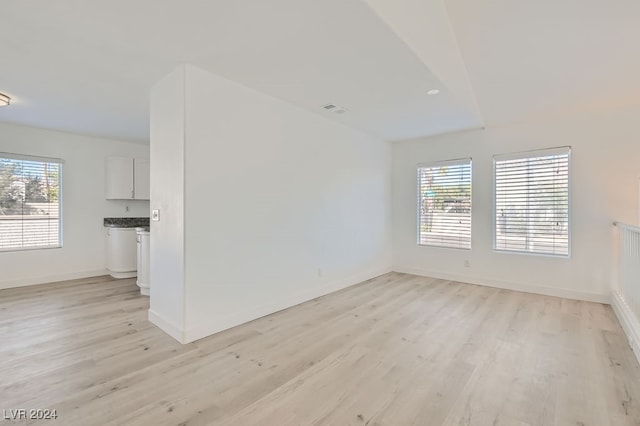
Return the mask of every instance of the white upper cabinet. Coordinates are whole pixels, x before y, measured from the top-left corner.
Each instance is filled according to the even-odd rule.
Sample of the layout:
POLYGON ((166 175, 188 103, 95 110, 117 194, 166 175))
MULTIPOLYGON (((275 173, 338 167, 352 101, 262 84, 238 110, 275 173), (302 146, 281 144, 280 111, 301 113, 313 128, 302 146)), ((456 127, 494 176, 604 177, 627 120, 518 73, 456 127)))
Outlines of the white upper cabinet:
POLYGON ((134 161, 134 195, 135 199, 146 200, 150 200, 150 161, 145 159, 137 159, 137 157, 134 161))
POLYGON ((106 178, 106 199, 125 199, 150 200, 150 167, 149 160, 143 159, 136 159, 129 157, 108 157, 105 162, 106 178))
POLYGON ((134 159, 123 157, 108 157, 105 162, 106 176, 106 199, 134 199, 134 189, 133 185, 134 179, 134 159))

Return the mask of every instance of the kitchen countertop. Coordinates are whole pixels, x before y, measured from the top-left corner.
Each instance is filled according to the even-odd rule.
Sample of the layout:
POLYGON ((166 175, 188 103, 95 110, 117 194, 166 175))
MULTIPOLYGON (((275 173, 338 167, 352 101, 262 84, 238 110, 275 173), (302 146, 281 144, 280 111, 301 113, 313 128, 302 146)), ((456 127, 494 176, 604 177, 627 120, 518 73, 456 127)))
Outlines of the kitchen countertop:
POLYGON ((104 227, 123 228, 150 227, 149 217, 117 217, 115 218, 105 218, 103 223, 104 227))

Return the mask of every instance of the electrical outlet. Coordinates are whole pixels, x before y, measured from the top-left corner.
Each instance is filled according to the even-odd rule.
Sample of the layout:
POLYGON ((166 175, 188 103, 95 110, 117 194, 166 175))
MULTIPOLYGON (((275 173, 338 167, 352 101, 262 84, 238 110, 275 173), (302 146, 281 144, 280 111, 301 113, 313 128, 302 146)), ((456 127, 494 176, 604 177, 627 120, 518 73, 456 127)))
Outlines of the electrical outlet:
POLYGON ((129 205, 126 205, 125 208, 125 212, 129 212, 130 210, 130 209, 129 205))
POLYGON ((468 268, 470 267, 470 262, 467 258, 465 261, 464 259, 464 266, 468 268))
POLYGON ((151 220, 154 221, 158 221, 160 220, 159 215, 159 210, 157 209, 153 209, 151 215, 151 220))

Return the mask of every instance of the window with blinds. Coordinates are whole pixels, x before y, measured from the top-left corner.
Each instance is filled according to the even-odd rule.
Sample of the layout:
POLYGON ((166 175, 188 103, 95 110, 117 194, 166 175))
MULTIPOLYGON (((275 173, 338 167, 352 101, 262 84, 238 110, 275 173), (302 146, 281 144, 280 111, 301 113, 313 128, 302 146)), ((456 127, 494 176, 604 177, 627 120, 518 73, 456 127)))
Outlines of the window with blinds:
POLYGON ((12 250, 61 247, 62 243, 61 232, 61 188, 62 160, 56 159, 0 153, 0 250, 12 250))
POLYGON ((570 147, 508 155, 494 156, 495 194, 495 239, 494 248, 498 250, 568 256, 570 237, 569 208, 570 202, 570 147))
POLYGON ((417 172, 418 194, 418 245, 471 249, 471 159, 463 159, 450 161, 418 165, 417 172))

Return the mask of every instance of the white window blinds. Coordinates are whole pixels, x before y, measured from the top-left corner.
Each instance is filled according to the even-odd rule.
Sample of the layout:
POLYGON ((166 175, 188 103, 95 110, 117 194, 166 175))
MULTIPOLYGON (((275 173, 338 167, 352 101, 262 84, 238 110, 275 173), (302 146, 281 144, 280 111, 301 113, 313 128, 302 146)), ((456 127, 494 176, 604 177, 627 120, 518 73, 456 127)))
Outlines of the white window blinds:
POLYGON ((418 189, 418 245, 424 245, 467 249, 471 249, 471 159, 463 159, 450 161, 418 165, 417 171, 418 189))
POLYGON ((495 190, 495 249, 500 250, 569 256, 569 176, 570 147, 560 148, 526 153, 494 156, 495 190))
POLYGON ((33 248, 49 248, 61 246, 61 188, 62 160, 0 153, 0 250, 15 250, 33 248))

